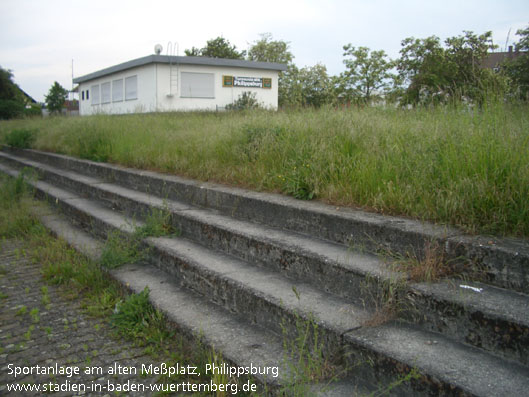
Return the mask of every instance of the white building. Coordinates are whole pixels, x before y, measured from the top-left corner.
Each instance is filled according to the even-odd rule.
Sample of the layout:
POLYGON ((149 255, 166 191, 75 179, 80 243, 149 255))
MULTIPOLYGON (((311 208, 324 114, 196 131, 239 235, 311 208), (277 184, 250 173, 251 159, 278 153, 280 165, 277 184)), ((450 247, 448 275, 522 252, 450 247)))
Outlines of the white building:
POLYGON ((74 79, 74 83, 78 84, 80 115, 88 115, 100 113, 114 114, 182 110, 216 110, 236 101, 243 92, 252 92, 262 107, 276 109, 278 105, 278 72, 286 69, 286 65, 282 64, 217 58, 178 56, 151 55, 114 66, 74 79))

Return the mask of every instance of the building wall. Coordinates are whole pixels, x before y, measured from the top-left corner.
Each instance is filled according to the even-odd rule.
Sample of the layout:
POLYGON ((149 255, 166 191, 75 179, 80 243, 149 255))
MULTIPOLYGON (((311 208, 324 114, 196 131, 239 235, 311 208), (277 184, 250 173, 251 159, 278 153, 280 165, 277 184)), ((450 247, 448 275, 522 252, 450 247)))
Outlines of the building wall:
POLYGON ((264 107, 276 109, 278 105, 278 71, 241 68, 198 65, 173 65, 158 63, 154 63, 119 72, 82 83, 79 87, 80 99, 80 115, 86 115, 102 113, 107 114, 137 113, 146 112, 180 110, 216 110, 234 102, 243 92, 248 91, 255 93, 257 101, 264 107), (192 97, 184 92, 182 84, 182 74, 191 73, 197 78, 201 78, 201 74, 214 81, 210 97, 192 97), (123 80, 123 87, 125 83, 125 79, 132 76, 137 76, 137 99, 127 100, 123 95, 123 99, 119 101, 113 101, 112 84, 113 80, 123 80), (236 87, 223 87, 223 76, 246 77, 253 77, 271 79, 272 83, 271 88, 236 87), (110 103, 101 103, 101 93, 99 97, 99 104, 93 104, 94 93, 92 88, 96 84, 101 92, 101 86, 106 83, 111 83, 110 103), (86 94, 87 89, 89 93, 89 100, 86 94))
POLYGON ((222 108, 238 99, 243 92, 248 91, 256 94, 256 99, 263 107, 277 109, 278 105, 278 71, 237 68, 223 68, 214 66, 192 65, 185 65, 171 66, 167 64, 157 64, 158 72, 158 111, 177 110, 196 110, 203 109, 214 110, 218 107, 222 108), (191 98, 182 96, 182 73, 213 73, 214 85, 214 98, 191 98), (272 79, 272 88, 233 87, 223 87, 223 76, 246 77, 268 78, 272 79), (173 75, 172 96, 168 96, 170 93, 170 68, 173 67, 173 75), (178 80, 176 85, 174 75, 178 72, 178 80))
POLYGON ((79 87, 80 103, 80 115, 103 114, 115 114, 130 113, 151 112, 156 111, 156 86, 155 82, 156 76, 156 71, 155 64, 151 64, 142 66, 132 69, 116 73, 81 83, 79 87), (96 84, 101 91, 101 85, 105 83, 110 83, 111 87, 110 98, 110 103, 101 103, 101 96, 99 104, 93 105, 94 94, 92 87, 96 84), (125 78, 137 76, 137 98, 128 100, 125 97, 125 78), (123 100, 113 101, 112 94, 112 81, 123 79, 123 100), (90 94, 87 100, 87 90, 90 94))

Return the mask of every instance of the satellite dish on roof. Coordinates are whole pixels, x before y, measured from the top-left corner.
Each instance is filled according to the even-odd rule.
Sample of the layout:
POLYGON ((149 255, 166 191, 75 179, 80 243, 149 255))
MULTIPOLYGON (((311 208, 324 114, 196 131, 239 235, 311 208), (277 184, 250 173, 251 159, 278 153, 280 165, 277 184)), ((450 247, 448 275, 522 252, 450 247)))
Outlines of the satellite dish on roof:
POLYGON ((158 44, 156 44, 154 48, 154 51, 156 55, 160 55, 163 49, 162 45, 158 44))

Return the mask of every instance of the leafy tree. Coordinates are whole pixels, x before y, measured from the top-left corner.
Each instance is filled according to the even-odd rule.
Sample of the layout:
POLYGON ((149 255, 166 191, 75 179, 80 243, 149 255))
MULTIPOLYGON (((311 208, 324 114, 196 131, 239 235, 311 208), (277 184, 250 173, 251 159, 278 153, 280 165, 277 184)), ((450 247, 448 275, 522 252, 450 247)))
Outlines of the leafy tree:
POLYGON ((10 119, 19 117, 23 116, 24 112, 24 107, 23 103, 15 100, 8 100, 0 99, 0 119, 10 119))
POLYGON ((292 63, 287 66, 287 70, 279 73, 278 82, 278 102, 280 107, 289 106, 297 106, 301 105, 302 99, 302 87, 299 78, 299 68, 292 63))
POLYGON ((309 106, 319 107, 330 102, 332 97, 332 92, 331 79, 328 74, 326 67, 322 64, 319 63, 311 67, 302 68, 299 73, 299 79, 301 86, 301 94, 302 105, 309 106))
POLYGON ((197 47, 192 47, 191 50, 186 49, 184 53, 188 56, 200 56, 216 58, 241 59, 245 59, 246 51, 238 52, 235 45, 231 45, 231 43, 223 37, 220 36, 214 39, 208 40, 206 46, 201 49, 195 48, 197 47))
POLYGON ((415 104, 422 103, 438 103, 450 100, 469 100, 481 103, 491 90, 498 91, 502 89, 503 83, 501 78, 490 71, 481 67, 482 61, 493 48, 491 31, 478 36, 469 31, 465 31, 463 35, 446 39, 443 46, 438 37, 432 36, 425 39, 406 38, 402 43, 401 56, 397 66, 402 81, 408 84, 402 102, 415 104))
POLYGON ((55 81, 45 98, 46 105, 51 114, 60 114, 63 108, 68 92, 65 88, 62 87, 59 83, 55 81))
POLYGON ((332 78, 328 75, 326 67, 320 63, 310 67, 298 69, 295 65, 291 64, 280 79, 279 84, 279 102, 280 106, 310 106, 319 107, 332 101, 332 95, 333 91, 332 82, 332 78))
POLYGON ((394 66, 394 62, 389 59, 383 50, 377 51, 372 51, 366 47, 355 47, 350 44, 343 46, 344 52, 343 57, 348 57, 343 61, 346 67, 346 71, 341 76, 338 82, 339 87, 339 91, 343 97, 369 102, 380 95, 381 91, 386 89, 389 85, 389 80, 392 76, 390 71, 394 66))
POLYGON ((261 34, 261 39, 254 42, 248 52, 248 60, 254 61, 267 62, 283 63, 287 64, 291 63, 294 57, 292 53, 289 50, 289 43, 281 40, 273 40, 271 33, 261 34))
POLYGON ((511 80, 511 91, 519 98, 529 100, 529 26, 524 29, 521 29, 516 32, 517 35, 521 36, 520 40, 516 43, 515 51, 522 53, 512 60, 507 60, 503 66, 507 75, 511 80))
POLYGON ((9 119, 22 116, 24 112, 24 97, 20 89, 13 81, 13 74, 11 70, 0 68, 0 119, 9 119))
POLYGON ((21 99, 20 96, 20 91, 17 85, 13 81, 13 74, 11 70, 0 68, 0 100, 17 100, 21 99))
POLYGON ((193 46, 191 49, 186 49, 185 52, 186 56, 201 56, 201 50, 198 48, 193 46))
POLYGON ((270 33, 261 34, 261 39, 255 41, 251 46, 248 52, 248 60, 254 61, 284 63, 288 65, 286 71, 280 72, 278 77, 279 81, 278 95, 279 106, 291 105, 301 103, 300 88, 297 79, 300 70, 292 63, 294 57, 289 48, 289 43, 281 40, 274 40, 270 33))

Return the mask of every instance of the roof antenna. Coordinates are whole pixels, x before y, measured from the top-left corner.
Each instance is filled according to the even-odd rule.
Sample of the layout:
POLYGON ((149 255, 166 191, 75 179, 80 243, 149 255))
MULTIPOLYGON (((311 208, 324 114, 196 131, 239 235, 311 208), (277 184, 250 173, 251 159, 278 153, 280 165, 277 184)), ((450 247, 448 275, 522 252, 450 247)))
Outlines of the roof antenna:
POLYGON ((511 30, 513 28, 510 28, 508 32, 507 38, 505 44, 504 52, 507 52, 508 44, 510 36, 511 30))

